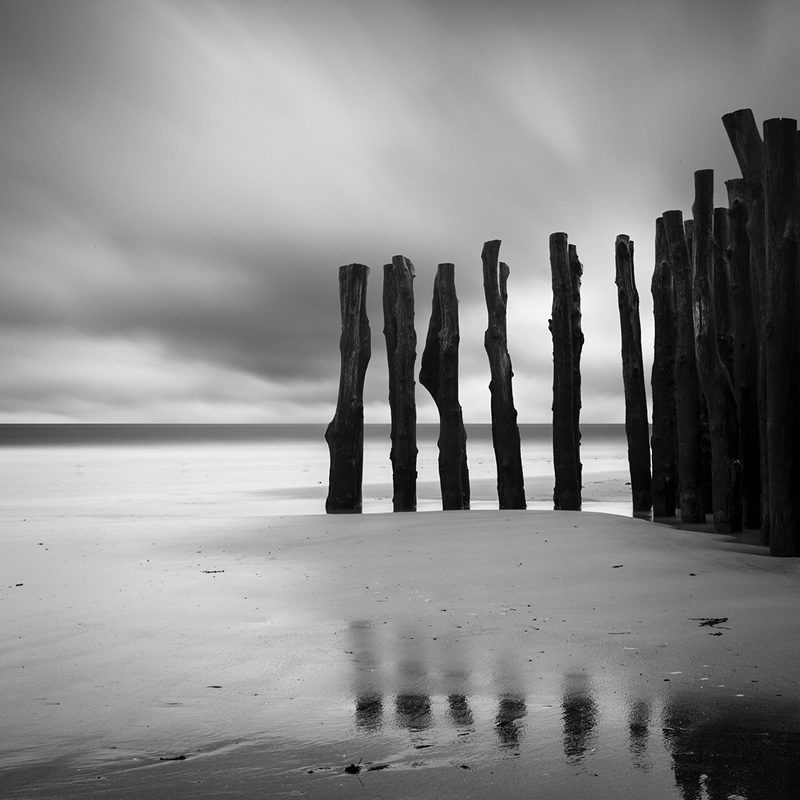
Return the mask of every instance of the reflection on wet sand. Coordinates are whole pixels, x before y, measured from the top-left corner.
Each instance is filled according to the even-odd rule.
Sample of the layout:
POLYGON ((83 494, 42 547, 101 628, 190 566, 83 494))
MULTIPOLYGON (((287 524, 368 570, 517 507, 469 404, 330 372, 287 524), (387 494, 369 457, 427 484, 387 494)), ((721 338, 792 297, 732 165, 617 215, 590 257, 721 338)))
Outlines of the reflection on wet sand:
POLYGON ((498 708, 495 723, 495 730, 501 747, 519 752, 519 746, 525 732, 525 718, 527 714, 526 698, 518 693, 499 697, 498 708))
POLYGON ((564 754, 569 764, 578 763, 593 746, 593 735, 598 719, 598 706, 593 694, 588 678, 582 674, 572 674, 566 676, 563 693, 562 706, 564 754))
POLYGON ((474 720, 472 712, 470 708, 468 698, 462 694, 449 694, 448 699, 449 714, 452 723, 456 728, 463 729, 471 729, 474 724, 474 720))
POLYGON ((740 703, 719 708, 705 707, 699 703, 696 695, 679 695, 667 699, 662 717, 664 740, 672 758, 676 781, 685 800, 728 798, 745 798, 749 800, 768 800, 797 797, 800 793, 800 718, 796 708, 788 720, 784 708, 749 707, 740 703))
POLYGON ((630 705, 628 717, 629 749, 633 764, 637 769, 646 770, 650 767, 646 758, 649 739, 651 720, 651 704, 648 700, 637 699, 630 705))
POLYGON ((353 645, 355 728, 364 735, 382 735, 395 732, 406 732, 411 748, 443 748, 458 743, 460 759, 468 751, 476 761, 495 751, 495 757, 526 757, 560 760, 562 767, 586 771, 590 758, 596 770, 599 759, 609 768, 643 776, 658 768, 662 777, 671 773, 672 796, 686 800, 772 800, 795 797, 800 786, 800 703, 784 698, 749 700, 741 694, 668 690, 649 696, 610 687, 584 671, 567 673, 544 694, 533 694, 503 659, 494 664, 495 676, 474 673, 462 652, 457 663, 433 657, 413 630, 392 636, 384 630, 379 641, 370 622, 356 622, 349 627, 353 645))

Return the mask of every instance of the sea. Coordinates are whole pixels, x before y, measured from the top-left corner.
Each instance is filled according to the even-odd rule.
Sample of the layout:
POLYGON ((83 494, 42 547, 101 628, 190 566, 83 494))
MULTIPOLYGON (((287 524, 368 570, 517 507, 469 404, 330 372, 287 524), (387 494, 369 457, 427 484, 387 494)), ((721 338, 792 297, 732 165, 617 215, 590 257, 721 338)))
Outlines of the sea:
MULTIPOLYGON (((47 513, 57 516, 213 516, 325 514, 330 455, 324 437, 326 423, 311 424, 0 424, 0 506, 5 514, 47 513)), ((583 510, 632 516, 625 433, 623 424, 582 424, 581 460, 583 465, 583 510)), ((366 424, 364 441, 363 514, 393 511, 389 424, 366 424)), ((551 425, 523 424, 520 429, 528 509, 552 509, 553 477, 551 425)), ((467 448, 473 509, 497 508, 495 460, 489 424, 467 424, 467 448)), ((438 424, 418 424, 418 512, 441 510, 438 476, 438 424)))

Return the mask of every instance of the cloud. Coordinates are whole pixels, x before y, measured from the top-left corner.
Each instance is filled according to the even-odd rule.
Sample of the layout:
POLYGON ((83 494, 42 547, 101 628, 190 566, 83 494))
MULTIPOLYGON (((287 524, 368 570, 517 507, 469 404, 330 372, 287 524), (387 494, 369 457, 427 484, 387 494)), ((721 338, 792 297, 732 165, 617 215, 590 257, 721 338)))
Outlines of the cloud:
MULTIPOLYGON (((758 118, 791 114, 797 107, 797 6, 785 0, 764 3, 612 2, 395 2, 206 0, 117 3, 9 0, 0 7, 0 105, 4 110, 4 134, 0 141, 0 275, 0 345, 17 366, 0 379, 4 418, 106 419, 270 419, 329 418, 335 405, 339 332, 337 268, 355 261, 371 266, 368 299, 374 350, 365 390, 370 419, 388 419, 381 300, 382 265, 401 252, 416 263, 417 330, 422 352, 436 264, 454 261, 461 313, 462 401, 468 420, 488 421, 488 367, 482 341, 486 323, 479 257, 484 240, 501 238, 501 258, 510 264, 509 337, 521 420, 543 422, 550 418, 551 371, 549 233, 564 229, 584 261, 584 419, 623 418, 613 241, 623 231, 634 239, 647 365, 652 329, 649 293, 655 218, 668 208, 690 209, 694 169, 716 169, 719 203, 724 201, 723 181, 738 174, 719 117, 734 108, 752 106, 758 118), (94 364, 114 364, 106 391, 94 364)), ((436 412, 420 388, 420 418, 433 420, 436 412)))

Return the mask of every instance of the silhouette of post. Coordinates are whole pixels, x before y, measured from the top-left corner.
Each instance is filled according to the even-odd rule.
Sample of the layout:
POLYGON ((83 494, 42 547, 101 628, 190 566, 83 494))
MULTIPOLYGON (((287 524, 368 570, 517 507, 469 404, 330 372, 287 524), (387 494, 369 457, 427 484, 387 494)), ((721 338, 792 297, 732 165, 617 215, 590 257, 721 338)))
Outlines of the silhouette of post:
POLYGON ((744 201, 747 211, 746 230, 749 246, 750 283, 755 324, 756 348, 756 393, 758 409, 761 498, 761 517, 760 522, 761 544, 769 544, 769 474, 767 426, 766 353, 766 253, 764 191, 762 178, 763 168, 763 141, 751 109, 741 109, 723 116, 722 120, 742 174, 744 201))
POLYGON ((713 209, 713 254, 712 291, 714 316, 716 331, 716 342, 719 355, 723 365, 729 376, 732 386, 734 381, 733 352, 733 310, 732 283, 729 259, 729 246, 730 232, 728 207, 718 207, 713 209))
POLYGON ((681 524, 704 523, 702 435, 702 405, 695 356, 693 314, 692 305, 692 268, 681 211, 674 210, 663 213, 664 226, 675 290, 676 310, 675 392, 678 447, 679 500, 681 524))
POLYGON ((416 510, 417 450, 414 366, 416 355, 416 335, 414 325, 414 303, 413 282, 415 275, 414 264, 402 255, 393 256, 392 263, 384 266, 383 302, 384 326, 389 373, 389 400, 391 419, 391 458, 393 477, 393 508, 395 512, 416 510))
POLYGON ((549 239, 553 298, 551 319, 549 325, 553 341, 554 376, 553 381, 553 460, 555 477, 554 500, 554 510, 581 510, 581 491, 580 474, 576 457, 574 393, 574 353, 572 333, 572 290, 567 233, 559 232, 552 234, 549 239))
POLYGON ((578 475, 578 488, 582 489, 582 465, 580 455, 581 436, 580 427, 580 416, 582 404, 582 396, 581 392, 582 384, 580 367, 582 351, 584 343, 584 335, 582 331, 581 296, 581 280, 583 273, 583 266, 578 256, 576 246, 571 244, 568 247, 568 254, 571 288, 571 301, 570 316, 573 360, 572 408, 573 416, 573 434, 575 454, 575 462, 578 475))
POLYGON ((440 418, 439 445, 439 471, 443 510, 468 509, 470 504, 469 477, 466 450, 466 435, 458 392, 458 354, 460 339, 457 298, 455 288, 455 266, 450 263, 438 264, 434 285, 431 316, 421 361, 419 381, 431 394, 437 406, 440 418))
POLYGON ((766 261, 766 361, 767 424, 769 476, 770 554, 778 556, 800 556, 800 408, 800 314, 798 310, 800 283, 800 247, 798 229, 800 222, 800 190, 798 176, 797 122, 793 119, 768 119, 763 124, 764 140, 763 178, 765 201, 766 261))
POLYGON ((361 264, 351 264, 339 268, 339 287, 342 327, 340 341, 341 366, 338 397, 335 414, 325 433, 330 453, 329 493, 326 502, 326 513, 360 513, 362 506, 363 450, 363 390, 365 374, 371 353, 371 335, 366 310, 366 291, 369 268, 361 264))
POLYGON ((656 221, 655 267, 651 285, 654 316, 654 357, 651 380, 652 392, 652 496, 654 517, 671 517, 675 515, 678 486, 677 455, 677 436, 674 375, 675 355, 675 313, 674 290, 663 218, 656 221))
POLYGON ((483 283, 488 316, 488 326, 483 340, 490 366, 491 380, 489 386, 491 398, 492 437, 497 469, 497 487, 500 509, 526 509, 520 438, 512 387, 513 370, 507 347, 507 283, 509 268, 503 261, 498 264, 500 239, 485 242, 482 253, 483 283))
POLYGON ((639 300, 634 278, 633 243, 627 235, 618 235, 615 246, 616 280, 621 330, 623 379, 625 402, 625 427, 628 444, 628 455, 634 512, 649 512, 652 506, 650 455, 650 436, 642 354, 639 300))
POLYGON ((695 199, 693 207, 693 259, 694 265, 693 300, 694 333, 698 377, 708 410, 712 460, 711 469, 712 508, 715 532, 724 533, 741 531, 741 469, 739 461, 738 425, 733 387, 718 350, 715 305, 713 290, 714 271, 713 200, 713 170, 700 170, 695 172, 695 199))
POLYGON ((733 308, 733 367, 740 442, 740 458, 742 465, 743 526, 748 529, 759 529, 761 525, 761 465, 758 396, 758 341, 756 332, 760 310, 756 308, 751 287, 752 283, 749 238, 747 232, 747 211, 743 178, 726 181, 729 203, 729 259, 731 271, 731 289, 733 308))

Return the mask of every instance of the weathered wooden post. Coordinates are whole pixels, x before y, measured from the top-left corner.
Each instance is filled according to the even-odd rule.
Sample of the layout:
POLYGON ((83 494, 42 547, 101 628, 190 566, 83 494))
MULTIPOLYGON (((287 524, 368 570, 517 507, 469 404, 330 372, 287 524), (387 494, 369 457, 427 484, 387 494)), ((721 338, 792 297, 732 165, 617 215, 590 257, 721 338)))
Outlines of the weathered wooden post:
POLYGON ((413 283, 415 272, 413 262, 401 255, 393 256, 392 263, 384 266, 383 302, 385 338, 389 371, 389 400, 391 419, 391 450, 390 455, 393 473, 393 511, 416 511, 417 448, 414 365, 416 356, 416 336, 414 324, 414 302, 413 283))
POLYGON ((431 394, 438 408, 440 417, 439 450, 439 470, 443 510, 469 509, 470 493, 466 446, 466 436, 458 392, 458 354, 460 338, 458 314, 458 302, 455 289, 455 266, 449 263, 438 264, 434 285, 431 317, 421 361, 419 381, 431 394))
POLYGON ((550 256, 553 295, 552 316, 549 325, 553 341, 554 372, 553 391, 553 444, 555 481, 554 496, 554 509, 559 510, 581 510, 581 486, 575 437, 574 355, 572 325, 572 288, 567 233, 559 232, 550 235, 550 256))
POLYGON ((488 315, 488 326, 483 340, 489 361, 491 377, 489 386, 491 397, 492 436, 497 468, 497 486, 500 509, 526 509, 520 438, 512 388, 513 369, 507 347, 507 282, 510 268, 502 261, 498 265, 500 240, 485 241, 482 252, 483 283, 488 315))
POLYGON ((798 184, 797 121, 783 118, 766 120, 763 125, 764 139, 763 179, 765 202, 766 260, 766 343, 767 425, 769 474, 770 554, 778 556, 800 556, 800 334, 798 305, 800 281, 800 243, 797 238, 800 221, 800 188, 798 184))
POLYGON ((720 358, 732 382, 734 381, 733 357, 733 314, 730 266, 728 259, 729 235, 729 216, 727 207, 718 207, 713 210, 713 264, 711 293, 714 301, 713 306, 717 346, 720 358))
POLYGON ((692 296, 692 268, 681 211, 673 210, 663 213, 664 228, 669 250, 669 256, 675 291, 676 315, 675 382, 676 415, 678 442, 678 461, 680 517, 683 524, 694 524, 706 522, 703 499, 703 468, 701 434, 702 404, 695 357, 692 296))
POLYGON ((674 290, 663 218, 659 218, 656 223, 655 254, 655 267, 651 285, 654 315, 654 358, 651 376, 652 396, 652 493, 654 517, 675 517, 678 491, 677 438, 674 373, 675 361, 675 313, 674 290))
POLYGON ((580 292, 583 272, 583 266, 578 256, 576 245, 569 244, 568 250, 572 298, 570 314, 573 355, 573 434, 575 449, 575 461, 578 472, 578 486, 582 488, 582 464, 580 454, 581 437, 580 426, 580 417, 582 405, 582 384, 580 367, 582 351, 585 339, 582 329, 581 296, 580 292))
POLYGON ((769 476, 767 424, 766 363, 766 310, 765 280, 766 268, 764 191, 762 178, 763 166, 763 142, 751 109, 741 109, 723 116, 722 120, 742 174, 747 215, 746 230, 750 247, 750 276, 757 351, 757 400, 759 411, 759 444, 761 487, 761 516, 760 531, 762 544, 769 544, 769 476))
POLYGON ((621 330, 623 379, 625 402, 625 423, 634 512, 649 512, 652 507, 649 430, 642 352, 638 293, 635 285, 633 255, 633 243, 627 235, 619 235, 616 239, 615 248, 616 280, 621 330))
POLYGON ((712 458, 712 506, 715 532, 736 532, 741 530, 741 465, 739 461, 738 425, 734 393, 729 374, 719 355, 714 305, 715 299, 712 292, 714 269, 713 204, 714 170, 700 170, 695 172, 695 199, 693 207, 693 253, 694 269, 693 292, 693 315, 698 378, 708 409, 712 458))
POLYGON ((743 178, 726 181, 729 203, 729 242, 728 255, 731 272, 731 289, 733 312, 733 354, 734 388, 736 396, 742 469, 743 526, 748 529, 759 529, 761 525, 761 496, 759 414, 757 398, 757 359, 758 345, 756 331, 757 312, 755 308, 751 289, 750 244, 747 232, 747 211, 743 178))
POLYGON ((369 268, 361 264, 350 264, 339 268, 339 290, 342 326, 340 341, 341 366, 338 397, 335 414, 325 433, 330 453, 329 490, 325 508, 327 513, 360 513, 362 508, 363 450, 364 421, 363 416, 363 391, 365 375, 371 353, 371 334, 366 309, 366 293, 369 268))

